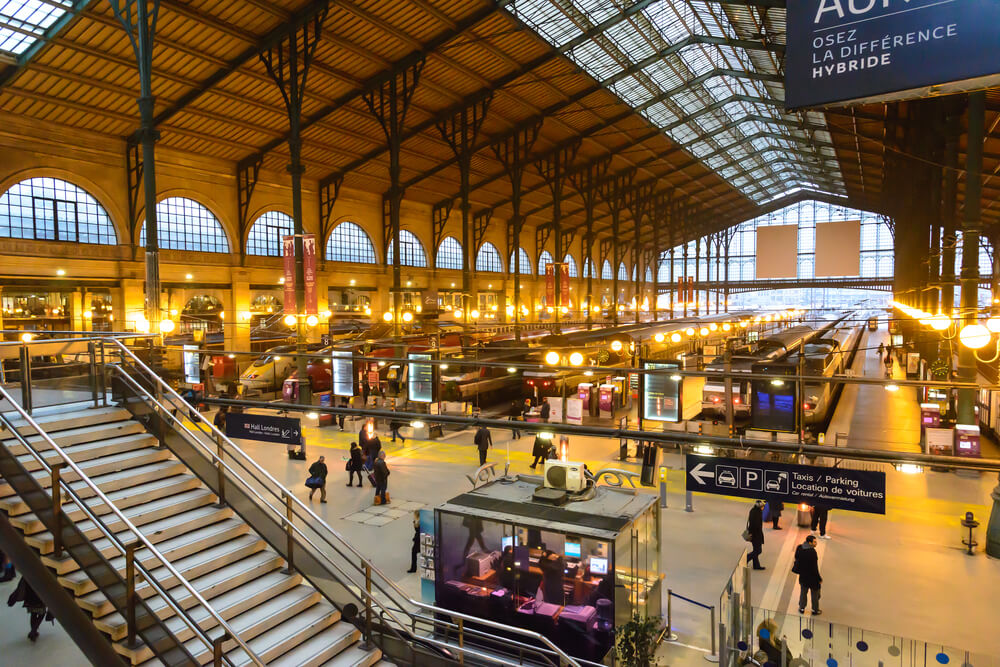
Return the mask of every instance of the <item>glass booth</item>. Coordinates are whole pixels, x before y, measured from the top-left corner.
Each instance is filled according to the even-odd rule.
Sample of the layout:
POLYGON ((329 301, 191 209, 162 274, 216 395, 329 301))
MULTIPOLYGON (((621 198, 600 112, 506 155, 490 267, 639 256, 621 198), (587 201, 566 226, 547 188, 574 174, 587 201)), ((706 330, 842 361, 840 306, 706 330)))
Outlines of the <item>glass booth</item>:
POLYGON ((654 495, 606 486, 593 487, 577 501, 558 506, 531 500, 543 480, 540 476, 520 475, 514 481, 498 480, 452 499, 435 510, 435 593, 437 606, 542 633, 570 655, 599 662, 612 650, 615 626, 628 621, 635 611, 645 616, 661 615, 659 508, 654 495))

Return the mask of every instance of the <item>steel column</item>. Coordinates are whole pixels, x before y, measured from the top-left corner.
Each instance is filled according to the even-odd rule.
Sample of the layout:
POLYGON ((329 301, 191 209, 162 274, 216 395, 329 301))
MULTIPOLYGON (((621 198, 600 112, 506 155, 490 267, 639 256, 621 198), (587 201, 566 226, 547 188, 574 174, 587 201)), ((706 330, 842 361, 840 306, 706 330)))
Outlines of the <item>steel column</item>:
POLYGON ((554 333, 561 333, 560 321, 561 317, 561 267, 564 261, 563 234, 561 223, 561 201, 566 182, 566 171, 575 158, 580 145, 580 141, 574 141, 550 153, 536 163, 539 172, 548 187, 553 198, 551 230, 554 236, 555 247, 554 286, 555 301, 554 305, 554 333))
POLYGON ((592 328, 593 296, 593 286, 594 274, 598 269, 593 257, 595 239, 593 230, 594 214, 600 192, 599 187, 600 182, 604 179, 610 166, 610 157, 589 163, 586 167, 570 175, 571 182, 583 201, 584 205, 586 232, 584 236, 584 247, 585 267, 588 262, 594 266, 588 267, 586 288, 587 294, 587 305, 586 320, 588 329, 592 328))

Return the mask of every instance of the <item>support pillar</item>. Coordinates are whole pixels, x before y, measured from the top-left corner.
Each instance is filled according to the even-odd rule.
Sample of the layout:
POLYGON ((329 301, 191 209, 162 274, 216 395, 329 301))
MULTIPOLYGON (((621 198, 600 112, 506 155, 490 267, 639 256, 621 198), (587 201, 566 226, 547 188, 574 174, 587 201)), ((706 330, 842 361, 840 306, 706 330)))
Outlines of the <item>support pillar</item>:
POLYGON ((69 304, 71 323, 71 329, 74 331, 86 331, 85 320, 83 315, 84 307, 84 300, 82 291, 74 291, 70 296, 69 304))
POLYGON ((248 272, 240 271, 234 275, 231 286, 232 304, 226 304, 227 317, 224 323, 225 349, 232 349, 249 351, 251 347, 251 320, 246 316, 250 313, 251 293, 248 272))
MULTIPOLYGON (((941 302, 941 309, 949 317, 953 316, 955 287, 956 243, 957 184, 958 180, 958 158, 960 135, 960 114, 958 109, 952 108, 947 116, 945 127, 944 173, 943 177, 941 210, 942 236, 941 281, 942 285, 941 302)), ((951 363, 949 354, 949 368, 951 363)))
MULTIPOLYGON (((575 158, 580 145, 578 140, 566 146, 557 148, 537 164, 538 170, 544 179, 552 197, 552 214, 551 233, 554 237, 554 296, 554 333, 561 333, 560 321, 562 316, 561 309, 563 305, 561 299, 562 267, 565 253, 561 220, 561 203, 566 183, 566 171, 575 158)), ((542 275, 539 279, 544 280, 546 276, 542 275)))
POLYGON ((577 171, 570 177, 573 185, 583 200, 585 215, 585 233, 582 240, 582 253, 586 276, 586 298, 587 302, 586 321, 588 331, 593 325, 593 311, 594 303, 593 282, 596 278, 595 273, 599 270, 598 262, 594 260, 594 245, 596 240, 593 229, 595 207, 600 193, 599 185, 605 176, 611 160, 608 158, 589 163, 585 168, 577 171))
MULTIPOLYGON (((961 326, 976 323, 978 311, 978 262, 980 229, 983 142, 985 118, 985 95, 982 91, 969 94, 966 176, 961 279, 961 326)), ((975 388, 959 389, 958 395, 957 420, 958 424, 975 424, 975 388)), ((976 360, 974 350, 960 345, 958 376, 961 382, 973 383, 976 378, 976 360)))

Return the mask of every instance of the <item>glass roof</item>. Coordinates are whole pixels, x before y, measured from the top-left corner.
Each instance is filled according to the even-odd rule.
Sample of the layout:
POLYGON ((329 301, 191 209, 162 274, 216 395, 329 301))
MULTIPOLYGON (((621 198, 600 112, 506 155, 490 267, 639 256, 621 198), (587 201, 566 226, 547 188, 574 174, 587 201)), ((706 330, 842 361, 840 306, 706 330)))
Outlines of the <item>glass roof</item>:
POLYGON ((74 9, 74 0, 0 0, 0 52, 14 57, 18 56, 34 45, 40 39, 45 37, 48 30, 68 12, 74 9))
POLYGON ((814 112, 784 113, 780 53, 764 48, 764 43, 784 45, 784 10, 771 9, 766 13, 748 6, 718 5, 700 0, 625 0, 624 5, 607 0, 515 0, 507 9, 554 45, 560 46, 605 22, 607 26, 567 53, 573 61, 663 131, 679 145, 757 204, 807 188, 839 195, 846 192, 823 114, 814 112), (621 21, 622 13, 638 3, 643 8, 621 21), (738 40, 762 45, 754 50, 733 44, 738 40))

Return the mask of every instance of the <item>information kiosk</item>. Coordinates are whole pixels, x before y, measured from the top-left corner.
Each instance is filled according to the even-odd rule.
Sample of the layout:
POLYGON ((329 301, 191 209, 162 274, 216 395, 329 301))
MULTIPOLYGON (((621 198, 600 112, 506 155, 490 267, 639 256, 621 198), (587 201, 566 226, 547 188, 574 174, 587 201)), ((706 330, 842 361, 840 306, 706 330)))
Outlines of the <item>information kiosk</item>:
POLYGON ((644 615, 661 615, 659 508, 655 496, 628 489, 593 485, 593 481, 580 480, 578 492, 567 494, 572 499, 561 506, 532 500, 539 488, 545 486, 541 476, 521 475, 514 480, 497 480, 452 499, 435 509, 435 593, 437 606, 543 633, 570 655, 600 662, 612 648, 615 626, 628 621, 634 612, 644 615))

